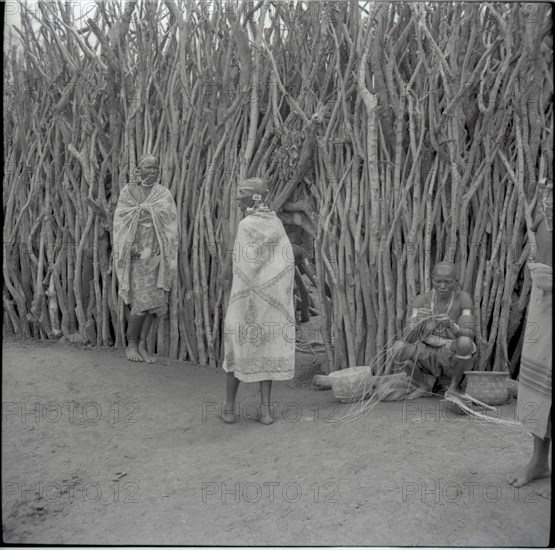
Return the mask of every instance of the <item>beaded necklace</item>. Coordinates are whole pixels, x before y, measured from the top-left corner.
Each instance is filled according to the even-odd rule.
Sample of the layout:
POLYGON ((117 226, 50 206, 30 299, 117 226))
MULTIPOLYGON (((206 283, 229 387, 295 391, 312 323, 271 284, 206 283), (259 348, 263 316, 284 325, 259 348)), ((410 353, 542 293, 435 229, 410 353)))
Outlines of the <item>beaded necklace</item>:
MULTIPOLYGON (((145 202, 147 200, 147 196, 145 196, 142 184, 137 184, 137 189, 138 189, 142 199, 141 204, 145 202)), ((153 185, 147 187, 150 189, 152 189, 153 185)))
POLYGON ((249 215, 254 213, 263 212, 270 212, 270 209, 266 206, 262 204, 259 205, 254 207, 250 207, 246 209, 246 215, 249 215))
MULTIPOLYGON (((432 315, 436 316, 435 315, 436 313, 435 309, 437 304, 437 295, 435 289, 432 289, 432 294, 431 305, 432 315)), ((453 291, 450 298, 449 302, 448 302, 446 311, 443 313, 449 314, 453 305, 454 297, 455 292, 453 291)), ((438 315, 441 312, 437 312, 438 315)))

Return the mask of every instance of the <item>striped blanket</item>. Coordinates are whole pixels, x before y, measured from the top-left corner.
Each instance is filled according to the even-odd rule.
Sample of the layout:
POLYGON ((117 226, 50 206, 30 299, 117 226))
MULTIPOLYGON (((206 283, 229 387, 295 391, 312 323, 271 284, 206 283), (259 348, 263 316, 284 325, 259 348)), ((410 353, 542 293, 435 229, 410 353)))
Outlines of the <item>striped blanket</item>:
POLYGON ((518 413, 520 422, 534 435, 543 439, 551 436, 550 420, 552 396, 551 390, 552 384, 552 267, 541 263, 531 262, 529 266, 532 282, 532 288, 528 311, 525 339, 522 354, 519 379, 518 402, 518 413))
POLYGON ((295 322, 293 302, 293 286, 295 265, 290 243, 281 222, 273 212, 260 210, 251 214, 240 222, 234 247, 233 280, 225 321, 225 354, 223 369, 227 372, 233 372, 237 379, 246 382, 256 382, 268 380, 287 380, 293 378, 295 358, 295 322))

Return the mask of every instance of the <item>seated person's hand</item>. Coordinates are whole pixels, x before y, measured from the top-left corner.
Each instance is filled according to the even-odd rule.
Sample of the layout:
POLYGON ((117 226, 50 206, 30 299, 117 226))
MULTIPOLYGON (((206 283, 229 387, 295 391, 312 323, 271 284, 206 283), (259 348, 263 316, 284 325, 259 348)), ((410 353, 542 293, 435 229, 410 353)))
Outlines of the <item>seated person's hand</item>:
POLYGON ((437 328, 448 328, 453 325, 454 321, 446 314, 442 314, 437 316, 434 318, 437 328))
POLYGON ((433 347, 442 347, 452 342, 452 340, 435 335, 431 335, 424 338, 423 339, 424 342, 429 345, 433 347))

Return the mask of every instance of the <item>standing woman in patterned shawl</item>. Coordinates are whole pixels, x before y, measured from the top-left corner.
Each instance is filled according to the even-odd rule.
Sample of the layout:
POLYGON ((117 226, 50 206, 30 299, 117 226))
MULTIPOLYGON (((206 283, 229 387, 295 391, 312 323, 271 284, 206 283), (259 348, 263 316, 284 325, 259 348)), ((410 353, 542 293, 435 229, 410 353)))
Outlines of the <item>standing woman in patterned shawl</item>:
MULTIPOLYGON (((225 318, 225 353, 223 370, 227 372, 226 401, 222 417, 226 423, 235 422, 237 415, 235 400, 239 382, 260 382, 261 403, 256 419, 265 425, 273 422, 270 404, 271 381, 292 379, 294 375, 295 353, 295 322, 293 302, 293 286, 295 265, 292 247, 281 221, 264 203, 268 190, 266 182, 259 178, 252 178, 239 184, 237 200, 239 208, 247 215, 238 225, 233 257, 233 276, 230 297, 225 318)), ((230 274, 224 267, 223 280, 228 279, 230 274)))
POLYGON ((126 356, 130 361, 154 363, 157 359, 146 351, 146 342, 154 316, 162 317, 167 313, 169 293, 177 272, 177 214, 175 202, 169 190, 158 183, 160 174, 158 159, 151 154, 144 154, 139 160, 137 171, 138 183, 125 185, 120 194, 114 217, 114 260, 119 286, 119 293, 125 303, 131 306, 131 312, 128 320, 126 356))

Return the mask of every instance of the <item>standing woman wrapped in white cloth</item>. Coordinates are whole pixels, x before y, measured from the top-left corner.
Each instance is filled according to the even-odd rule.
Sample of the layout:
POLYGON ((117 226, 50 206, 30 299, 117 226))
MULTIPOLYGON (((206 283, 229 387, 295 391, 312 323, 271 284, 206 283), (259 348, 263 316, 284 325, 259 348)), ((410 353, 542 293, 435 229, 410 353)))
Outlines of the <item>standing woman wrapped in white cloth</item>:
POLYGON ((270 408, 270 396, 272 381, 292 379, 294 375, 295 355, 295 324, 293 294, 295 264, 291 245, 281 221, 264 203, 268 190, 266 182, 259 178, 251 178, 240 183, 238 189, 238 206, 247 216, 239 223, 233 253, 233 276, 230 297, 225 318, 225 348, 223 368, 227 373, 226 402, 223 413, 223 420, 228 423, 236 422, 235 399, 240 381, 260 383, 261 399, 260 412, 257 419, 264 424, 271 424, 273 420, 270 408))

